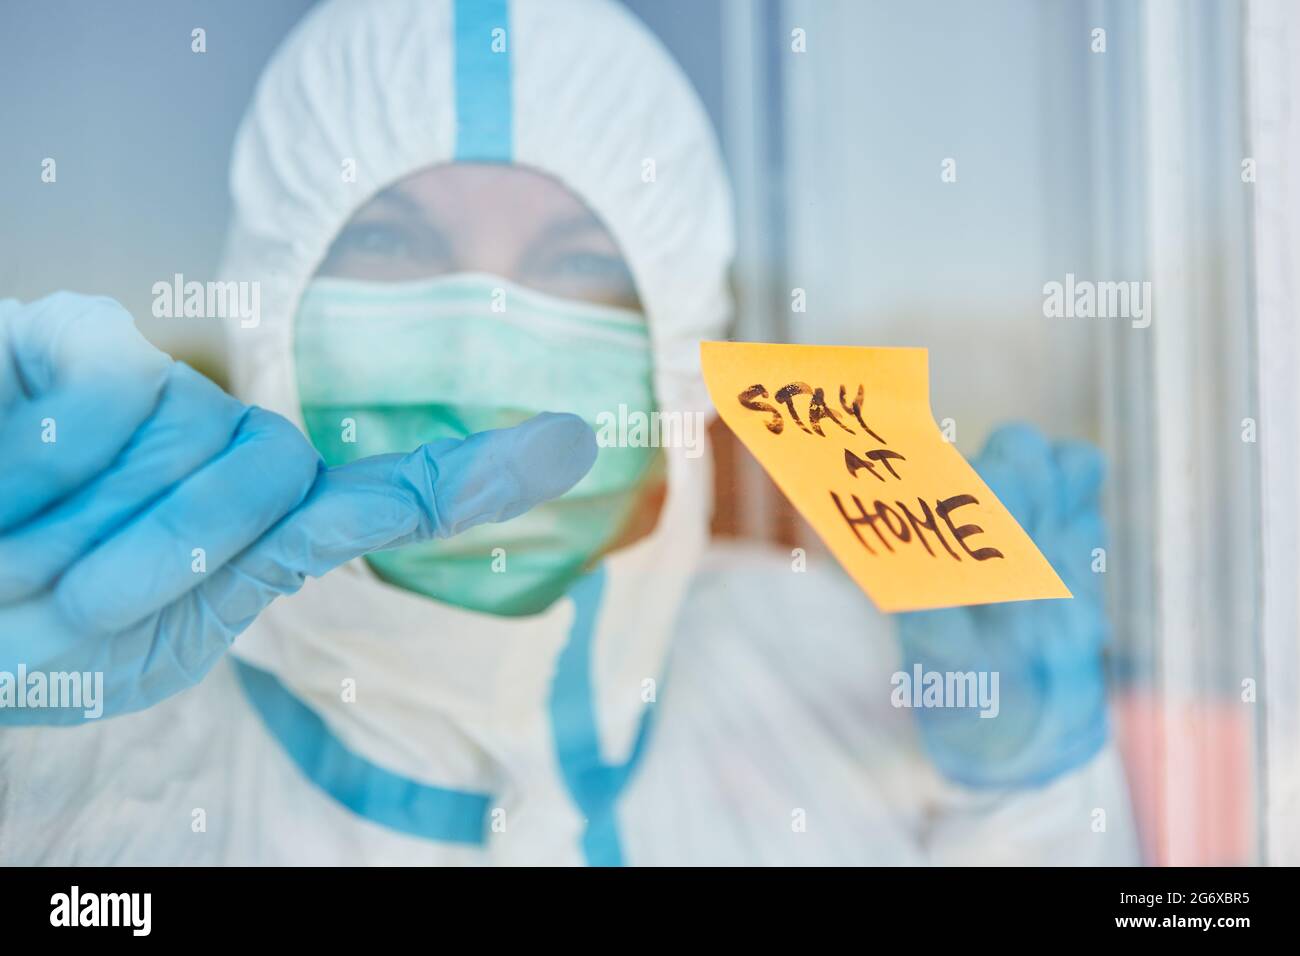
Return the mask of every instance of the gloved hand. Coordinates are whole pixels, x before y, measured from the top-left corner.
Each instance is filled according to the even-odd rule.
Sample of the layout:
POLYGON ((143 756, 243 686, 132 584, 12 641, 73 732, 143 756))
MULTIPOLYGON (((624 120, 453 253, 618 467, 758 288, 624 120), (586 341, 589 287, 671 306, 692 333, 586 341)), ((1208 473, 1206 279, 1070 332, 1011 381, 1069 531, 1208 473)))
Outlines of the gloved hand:
POLYGON ((918 662, 924 671, 999 672, 999 710, 996 717, 981 718, 978 708, 920 708, 915 711, 928 753, 945 776, 972 787, 1014 787, 1040 784, 1086 762, 1103 744, 1108 734, 1101 650, 1108 637, 1102 575, 1092 571, 1093 549, 1105 547, 1105 530, 1098 503, 1104 468, 1100 453, 1090 445, 1074 442, 1051 443, 1027 424, 998 428, 973 466, 1034 541, 1074 595, 1073 599, 1015 602, 900 614, 899 627, 905 669, 910 675, 918 662))
POLYGON ((198 682, 263 608, 279 596, 361 554, 434 537, 448 537, 480 522, 506 520, 572 487, 591 467, 597 450, 592 430, 576 416, 543 414, 515 427, 422 446, 407 455, 384 455, 327 470, 302 433, 281 416, 239 403, 197 373, 153 348, 137 332, 128 313, 111 300, 60 293, 27 306, 0 301, 0 724, 75 723, 85 719, 84 708, 33 707, 5 699, 4 673, 103 672, 103 715, 139 710, 198 682))

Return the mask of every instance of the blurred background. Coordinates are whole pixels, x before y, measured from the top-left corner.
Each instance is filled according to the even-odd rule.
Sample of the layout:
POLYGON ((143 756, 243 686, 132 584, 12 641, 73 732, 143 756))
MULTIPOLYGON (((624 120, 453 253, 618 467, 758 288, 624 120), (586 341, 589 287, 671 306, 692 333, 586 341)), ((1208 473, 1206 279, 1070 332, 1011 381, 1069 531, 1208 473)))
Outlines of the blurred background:
MULTIPOLYGON (((718 128, 735 185, 739 233, 737 338, 772 341, 929 347, 934 414, 969 457, 998 422, 1028 419, 1053 436, 1092 440, 1107 451, 1110 546, 1104 558, 1115 637, 1110 659, 1115 713, 1149 863, 1300 862, 1295 580, 1295 422, 1294 355, 1271 346, 1293 344, 1291 194, 1279 191, 1296 82, 1282 41, 1294 27, 1284 4, 1197 0, 895 0, 626 0, 685 65, 718 128), (1151 282, 1150 327, 1122 318, 1047 318, 1045 283, 1082 280, 1151 282)), ((311 3, 306 0, 134 0, 112 4, 49 0, 5 13, 0 48, 0 296, 30 299, 64 287, 120 299, 158 345, 222 381, 221 335, 216 320, 151 318, 152 285, 181 271, 188 279, 215 279, 228 215, 227 165, 234 132, 265 60, 311 3), (206 53, 191 52, 193 28, 206 30, 206 53), (46 159, 55 160, 56 181, 42 181, 46 159)), ((721 434, 719 481, 730 493, 715 532, 818 546, 755 465, 721 434)))

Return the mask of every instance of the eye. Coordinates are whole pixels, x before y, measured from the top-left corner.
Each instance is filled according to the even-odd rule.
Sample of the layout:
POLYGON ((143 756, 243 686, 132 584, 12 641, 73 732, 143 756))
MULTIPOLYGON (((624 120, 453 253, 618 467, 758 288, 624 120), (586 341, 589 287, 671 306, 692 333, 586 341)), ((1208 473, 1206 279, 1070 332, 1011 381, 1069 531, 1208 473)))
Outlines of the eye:
POLYGON ((339 235, 331 249, 331 257, 350 255, 391 258, 408 257, 413 253, 413 245, 407 231, 401 227, 385 223, 357 223, 349 226, 339 235))
POLYGON ((620 257, 600 253, 575 251, 559 255, 552 261, 552 272, 559 277, 597 280, 611 284, 632 286, 632 275, 620 257))
POLYGON ((580 276, 586 278, 633 278, 621 259, 608 255, 603 255, 598 252, 566 252, 556 258, 552 267, 556 273, 566 276, 580 276))
POLYGON ((558 249, 546 255, 524 272, 524 282, 542 291, 558 296, 634 309, 640 309, 634 277, 619 254, 586 249, 558 249))

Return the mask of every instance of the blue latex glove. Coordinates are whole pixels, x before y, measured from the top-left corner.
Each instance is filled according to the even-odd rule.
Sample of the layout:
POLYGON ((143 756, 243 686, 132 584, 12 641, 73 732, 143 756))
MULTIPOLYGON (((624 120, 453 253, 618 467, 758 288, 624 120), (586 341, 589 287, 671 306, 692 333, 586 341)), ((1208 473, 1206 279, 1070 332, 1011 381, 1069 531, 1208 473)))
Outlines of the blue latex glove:
POLYGON ((1074 442, 1051 443, 1028 425, 1008 425, 996 431, 973 466, 1041 550, 1074 595, 1073 599, 1002 603, 899 615, 899 630, 907 673, 918 663, 927 671, 999 671, 1000 710, 996 717, 981 719, 977 708, 921 708, 916 711, 927 750, 941 771, 957 782, 973 787, 1013 787, 1040 784, 1086 762, 1103 745, 1108 733, 1101 651, 1108 637, 1102 575, 1092 571, 1093 549, 1105 547, 1105 530, 1098 503, 1104 468, 1101 454, 1090 445, 1074 442))
MULTIPOLYGON (((422 446, 410 454, 378 456, 328 470, 302 433, 281 416, 239 403, 197 373, 153 348, 137 332, 128 313, 111 300, 61 293, 27 306, 0 301, 0 682, 5 672, 102 672, 104 716, 139 710, 198 682, 263 608, 279 596, 361 554, 435 537, 447 537, 481 522, 506 520, 568 489, 588 471, 597 453, 594 433, 576 416, 543 414, 512 428, 422 446), (194 550, 202 548, 205 567, 199 571, 194 550)), ((0 724, 63 724, 85 720, 84 709, 22 708, 0 705, 0 724)))

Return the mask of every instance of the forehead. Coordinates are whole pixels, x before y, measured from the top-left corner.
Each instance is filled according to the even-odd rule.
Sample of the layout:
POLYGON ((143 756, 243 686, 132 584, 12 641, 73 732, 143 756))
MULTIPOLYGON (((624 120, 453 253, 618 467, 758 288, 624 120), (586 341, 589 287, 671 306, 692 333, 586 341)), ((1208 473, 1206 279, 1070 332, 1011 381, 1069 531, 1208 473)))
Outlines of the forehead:
POLYGON ((409 209, 417 209, 436 220, 469 223, 500 219, 553 221, 587 219, 598 221, 583 201, 557 180, 533 169, 505 164, 468 163, 431 166, 409 175, 372 199, 362 211, 383 206, 403 206, 409 209))

